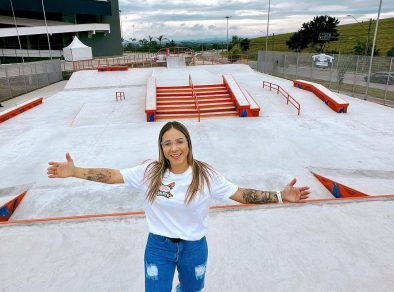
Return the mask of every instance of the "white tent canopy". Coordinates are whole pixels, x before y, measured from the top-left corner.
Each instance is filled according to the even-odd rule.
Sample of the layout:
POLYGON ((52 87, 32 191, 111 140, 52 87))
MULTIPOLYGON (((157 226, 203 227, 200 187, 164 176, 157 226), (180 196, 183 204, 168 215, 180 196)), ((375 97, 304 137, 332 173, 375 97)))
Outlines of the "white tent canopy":
POLYGON ((92 49, 84 44, 79 40, 77 36, 74 36, 74 38, 70 45, 64 48, 63 49, 63 55, 65 60, 68 61, 92 60, 92 49))

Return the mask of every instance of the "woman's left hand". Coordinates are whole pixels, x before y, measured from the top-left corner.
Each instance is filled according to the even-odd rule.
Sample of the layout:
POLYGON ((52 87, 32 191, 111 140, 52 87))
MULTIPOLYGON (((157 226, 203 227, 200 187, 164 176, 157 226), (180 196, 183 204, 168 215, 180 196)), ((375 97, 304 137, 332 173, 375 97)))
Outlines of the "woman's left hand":
POLYGON ((309 197, 310 192, 308 186, 297 187, 293 186, 295 185, 297 180, 294 178, 290 183, 286 185, 282 192, 282 197, 283 201, 293 202, 291 203, 301 202, 309 197))

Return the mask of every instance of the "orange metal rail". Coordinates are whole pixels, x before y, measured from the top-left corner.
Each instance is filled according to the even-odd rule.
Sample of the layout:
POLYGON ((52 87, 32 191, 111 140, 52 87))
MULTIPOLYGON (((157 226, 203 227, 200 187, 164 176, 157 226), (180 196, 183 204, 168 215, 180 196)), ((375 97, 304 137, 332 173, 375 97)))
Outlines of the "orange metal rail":
POLYGON ((297 109, 298 113, 298 115, 300 115, 301 105, 288 93, 280 86, 276 84, 265 81, 263 81, 263 88, 268 87, 269 87, 270 91, 272 90, 272 89, 277 91, 277 94, 281 93, 286 99, 287 100, 287 104, 289 104, 289 102, 297 109))
POLYGON ((191 86, 192 90, 192 94, 194 98, 195 102, 196 109, 198 113, 198 120, 200 123, 200 112, 199 105, 195 89, 192 81, 191 74, 189 74, 189 85, 191 86))

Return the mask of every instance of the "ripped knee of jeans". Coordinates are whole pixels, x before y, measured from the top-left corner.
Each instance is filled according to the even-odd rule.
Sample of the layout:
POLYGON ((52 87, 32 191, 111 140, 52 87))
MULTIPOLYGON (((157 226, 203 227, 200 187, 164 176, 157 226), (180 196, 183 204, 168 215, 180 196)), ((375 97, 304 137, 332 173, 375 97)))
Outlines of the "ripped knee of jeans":
POLYGON ((206 263, 199 265, 195 267, 195 276, 197 280, 201 279, 205 276, 206 268, 206 263))
POLYGON ((153 264, 150 264, 146 263, 146 278, 149 279, 154 280, 158 280, 158 269, 157 265, 153 264))

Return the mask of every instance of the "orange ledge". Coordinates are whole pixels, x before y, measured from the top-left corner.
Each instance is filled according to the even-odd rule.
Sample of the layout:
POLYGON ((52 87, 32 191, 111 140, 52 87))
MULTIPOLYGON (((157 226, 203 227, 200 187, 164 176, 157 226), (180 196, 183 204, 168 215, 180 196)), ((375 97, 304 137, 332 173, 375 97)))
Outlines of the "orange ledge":
POLYGON ((15 107, 0 113, 0 123, 4 122, 9 119, 14 117, 32 108, 37 106, 42 103, 43 99, 41 96, 40 98, 36 98, 23 103, 15 107))

